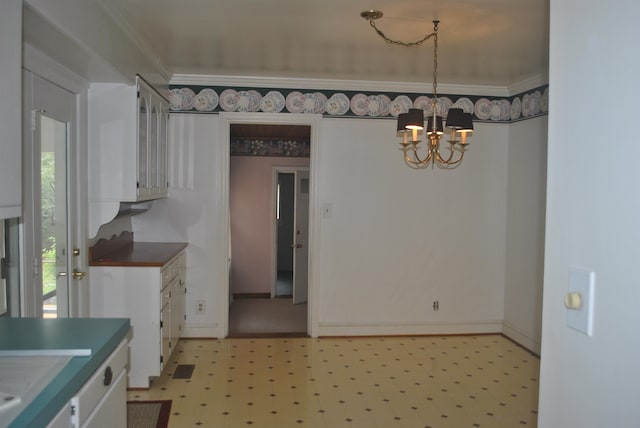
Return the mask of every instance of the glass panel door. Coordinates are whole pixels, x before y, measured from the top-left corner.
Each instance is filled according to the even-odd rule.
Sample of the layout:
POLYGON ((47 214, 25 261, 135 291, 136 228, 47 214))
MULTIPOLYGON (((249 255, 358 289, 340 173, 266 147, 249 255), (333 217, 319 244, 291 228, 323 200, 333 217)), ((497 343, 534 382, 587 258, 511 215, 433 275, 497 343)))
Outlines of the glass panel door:
POLYGON ((69 277, 67 207, 67 153, 68 131, 67 123, 48 117, 44 114, 39 114, 40 144, 40 214, 42 279, 43 313, 43 318, 67 317, 69 305, 69 277))
POLYGON ((159 124, 158 149, 157 163, 158 161, 158 187, 165 190, 168 186, 167 179, 167 171, 168 167, 167 162, 167 133, 168 113, 162 103, 160 103, 159 110, 159 124))
POLYGON ((152 190, 158 187, 158 145, 159 123, 159 117, 160 113, 155 103, 152 107, 150 118, 149 141, 149 180, 149 186, 152 190))
POLYGON ((149 185, 148 182, 148 170, 147 168, 148 162, 149 138, 147 130, 148 130, 149 112, 148 97, 141 91, 139 98, 138 125, 138 194, 145 194, 149 185))
MULTIPOLYGON (((76 98, 74 94, 28 71, 23 69, 23 138, 24 180, 23 215, 20 220, 22 224, 21 259, 24 267, 19 284, 20 316, 48 318, 78 316, 85 307, 84 295, 79 283, 84 276, 86 263, 73 254, 84 255, 86 237, 79 216, 79 200, 82 188, 86 180, 80 177, 74 165, 80 165, 83 152, 74 135, 76 98)), ((15 291, 15 279, 9 288, 10 292, 15 291)), ((12 292, 12 304, 19 293, 12 292)))

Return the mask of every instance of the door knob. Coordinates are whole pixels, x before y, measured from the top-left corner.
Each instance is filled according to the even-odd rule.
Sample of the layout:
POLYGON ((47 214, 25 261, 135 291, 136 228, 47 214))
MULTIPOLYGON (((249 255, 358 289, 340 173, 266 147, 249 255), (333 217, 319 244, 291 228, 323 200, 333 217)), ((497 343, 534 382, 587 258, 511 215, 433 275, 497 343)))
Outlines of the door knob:
POLYGON ((82 271, 77 270, 79 269, 74 269, 72 275, 73 279, 79 280, 83 279, 86 275, 86 272, 82 271))

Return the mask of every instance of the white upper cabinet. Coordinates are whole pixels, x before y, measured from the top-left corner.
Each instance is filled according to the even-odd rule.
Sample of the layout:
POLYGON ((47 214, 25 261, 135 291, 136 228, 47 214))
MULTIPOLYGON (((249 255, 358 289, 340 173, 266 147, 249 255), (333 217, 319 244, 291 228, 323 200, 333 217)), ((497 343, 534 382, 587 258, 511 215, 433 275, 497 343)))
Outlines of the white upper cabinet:
POLYGON ((120 201, 133 203, 168 197, 167 162, 167 124, 169 116, 169 102, 141 78, 137 77, 135 85, 104 83, 94 83, 89 88, 89 165, 90 233, 95 234, 99 226, 112 220, 118 212, 120 201))
POLYGON ((160 96, 140 79, 139 85, 138 106, 138 186, 137 201, 166 197, 168 193, 167 170, 167 127, 169 104, 165 98, 160 96))
POLYGON ((0 5, 0 77, 0 150, 0 219, 17 217, 21 216, 21 185, 22 127, 21 89, 22 39, 22 0, 1 0, 0 5))

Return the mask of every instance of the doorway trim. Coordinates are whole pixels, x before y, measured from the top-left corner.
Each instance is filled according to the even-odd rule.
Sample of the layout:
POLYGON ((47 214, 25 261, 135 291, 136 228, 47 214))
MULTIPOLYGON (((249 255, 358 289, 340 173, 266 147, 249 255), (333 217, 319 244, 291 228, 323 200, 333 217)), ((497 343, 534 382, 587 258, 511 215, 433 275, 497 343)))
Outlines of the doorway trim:
POLYGON ((307 334, 312 337, 317 337, 318 311, 317 287, 320 246, 320 216, 314 215, 319 207, 321 159, 321 149, 320 144, 322 116, 314 114, 252 113, 233 113, 221 112, 219 116, 219 135, 213 163, 216 169, 216 185, 214 188, 216 204, 217 234, 221 238, 217 244, 217 254, 227 257, 218 256, 215 262, 218 274, 215 283, 217 325, 220 336, 227 337, 229 332, 229 306, 230 298, 229 287, 230 257, 230 208, 229 204, 230 164, 230 124, 261 124, 306 125, 311 127, 310 190, 309 213, 309 259, 307 323, 307 334))

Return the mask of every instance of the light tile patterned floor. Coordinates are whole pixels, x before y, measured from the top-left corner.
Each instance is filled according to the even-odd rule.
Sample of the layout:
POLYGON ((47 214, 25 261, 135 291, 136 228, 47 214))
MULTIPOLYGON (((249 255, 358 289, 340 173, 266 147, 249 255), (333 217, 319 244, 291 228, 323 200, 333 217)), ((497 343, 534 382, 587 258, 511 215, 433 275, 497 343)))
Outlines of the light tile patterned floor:
POLYGON ((173 399, 169 426, 173 428, 194 427, 362 427, 480 427, 507 428, 537 425, 537 410, 539 359, 500 335, 473 336, 387 337, 363 338, 266 338, 181 341, 165 373, 153 383, 149 391, 129 391, 129 400, 173 399), (171 378, 176 364, 196 364, 191 380, 171 378))

